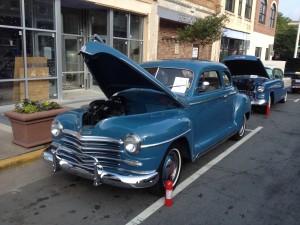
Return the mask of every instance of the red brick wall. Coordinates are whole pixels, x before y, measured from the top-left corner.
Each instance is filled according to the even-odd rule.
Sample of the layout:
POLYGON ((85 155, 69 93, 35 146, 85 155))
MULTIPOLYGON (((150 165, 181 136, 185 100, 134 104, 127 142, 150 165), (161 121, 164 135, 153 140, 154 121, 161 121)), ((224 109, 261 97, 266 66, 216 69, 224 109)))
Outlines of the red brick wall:
POLYGON ((259 23, 260 5, 261 0, 256 0, 256 10, 254 24, 254 31, 256 32, 265 34, 271 36, 275 36, 276 23, 278 10, 278 0, 267 0, 266 13, 265 24, 263 24, 259 23), (274 2, 276 2, 276 9, 275 24, 274 28, 271 28, 270 25, 271 7, 274 2))
MULTIPOLYGON (((193 43, 186 43, 179 41, 177 33, 178 28, 182 28, 186 25, 172 21, 161 19, 160 21, 159 30, 158 43, 157 58, 158 60, 167 59, 181 58, 182 59, 191 59, 192 57, 192 53, 193 43), (178 54, 175 54, 175 51, 176 45, 180 47, 179 48, 178 54)), ((206 46, 203 51, 200 46, 199 55, 199 59, 208 60, 212 59, 211 58, 211 46, 206 46)))

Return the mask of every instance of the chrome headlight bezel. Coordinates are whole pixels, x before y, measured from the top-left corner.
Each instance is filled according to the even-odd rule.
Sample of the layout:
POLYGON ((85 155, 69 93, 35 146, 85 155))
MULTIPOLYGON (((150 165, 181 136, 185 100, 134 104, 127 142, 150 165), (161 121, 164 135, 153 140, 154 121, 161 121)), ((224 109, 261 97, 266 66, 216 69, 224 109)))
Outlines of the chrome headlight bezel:
POLYGON ((257 91, 260 92, 264 92, 265 91, 265 87, 261 85, 260 85, 257 87, 257 91))
POLYGON ((51 125, 51 133, 53 137, 59 137, 62 133, 63 127, 61 123, 57 120, 54 120, 51 125))
POLYGON ((138 154, 141 148, 141 141, 140 137, 134 134, 129 134, 125 137, 124 142, 124 147, 127 153, 128 152, 130 154, 138 154))

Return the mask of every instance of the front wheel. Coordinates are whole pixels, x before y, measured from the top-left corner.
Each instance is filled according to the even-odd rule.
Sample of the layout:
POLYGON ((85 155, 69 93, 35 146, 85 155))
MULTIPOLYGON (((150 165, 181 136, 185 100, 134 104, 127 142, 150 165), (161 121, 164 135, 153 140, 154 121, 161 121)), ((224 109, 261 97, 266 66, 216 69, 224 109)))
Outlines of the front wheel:
POLYGON ((235 134, 234 134, 232 138, 237 141, 239 140, 244 136, 246 127, 246 123, 247 119, 246 120, 246 115, 244 115, 243 118, 242 124, 239 131, 235 134))
POLYGON ((173 184, 173 189, 177 185, 181 170, 182 164, 182 160, 180 150, 180 145, 176 144, 170 147, 162 162, 160 166, 159 173, 159 177, 160 175, 158 182, 152 187, 150 189, 151 192, 157 195, 164 195, 165 191, 165 183, 167 180, 171 180, 173 184))

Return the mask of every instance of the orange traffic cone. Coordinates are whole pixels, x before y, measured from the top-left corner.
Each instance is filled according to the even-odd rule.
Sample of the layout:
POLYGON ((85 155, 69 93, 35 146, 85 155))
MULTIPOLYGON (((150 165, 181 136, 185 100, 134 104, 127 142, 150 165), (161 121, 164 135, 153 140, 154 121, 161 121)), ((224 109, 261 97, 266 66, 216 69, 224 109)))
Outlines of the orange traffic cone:
POLYGON ((167 180, 169 181, 166 181, 165 186, 165 206, 169 207, 172 206, 172 195, 173 185, 171 180, 167 180))
POLYGON ((270 115, 270 105, 268 105, 267 107, 266 105, 266 110, 265 115, 268 116, 270 115))

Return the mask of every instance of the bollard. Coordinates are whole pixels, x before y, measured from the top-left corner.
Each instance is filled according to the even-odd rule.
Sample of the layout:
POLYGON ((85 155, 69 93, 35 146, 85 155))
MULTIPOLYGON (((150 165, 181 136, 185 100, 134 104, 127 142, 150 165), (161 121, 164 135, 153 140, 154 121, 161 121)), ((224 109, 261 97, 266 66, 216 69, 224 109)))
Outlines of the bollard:
POLYGON ((171 180, 167 180, 165 184, 165 206, 169 207, 172 206, 172 193, 173 185, 171 180))

